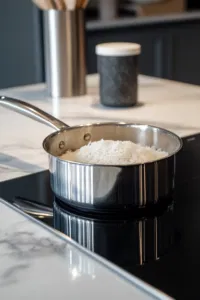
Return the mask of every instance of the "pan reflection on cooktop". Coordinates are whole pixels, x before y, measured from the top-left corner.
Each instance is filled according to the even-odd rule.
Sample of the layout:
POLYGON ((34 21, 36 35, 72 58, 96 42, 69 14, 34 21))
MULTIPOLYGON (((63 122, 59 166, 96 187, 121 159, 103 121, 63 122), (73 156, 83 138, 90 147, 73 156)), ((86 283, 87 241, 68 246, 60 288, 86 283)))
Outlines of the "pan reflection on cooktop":
POLYGON ((173 245, 175 240, 174 228, 173 211, 174 205, 173 203, 164 210, 154 216, 136 218, 126 217, 128 218, 123 218, 115 216, 111 217, 90 217, 78 214, 75 210, 67 209, 63 208, 58 201, 54 201, 53 206, 53 210, 54 228, 64 233, 84 247, 93 252, 104 257, 108 260, 116 264, 125 269, 129 268, 129 266, 138 265, 142 265, 151 261, 156 260, 168 252, 173 245))

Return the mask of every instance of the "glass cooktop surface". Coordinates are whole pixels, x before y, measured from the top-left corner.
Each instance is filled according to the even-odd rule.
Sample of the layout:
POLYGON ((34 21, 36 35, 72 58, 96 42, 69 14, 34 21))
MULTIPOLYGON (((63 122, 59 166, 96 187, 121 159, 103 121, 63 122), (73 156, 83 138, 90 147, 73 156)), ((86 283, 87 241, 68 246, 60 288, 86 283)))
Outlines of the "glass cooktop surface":
POLYGON ((0 197, 9 202, 23 203, 26 212, 48 225, 53 227, 68 235, 77 242, 88 249, 104 257, 110 261, 176 299, 200 299, 199 290, 199 279, 198 272, 200 268, 200 135, 184 139, 184 148, 177 160, 177 172, 176 188, 174 196, 162 206, 145 213, 138 212, 133 215, 124 216, 120 215, 102 216, 84 213, 68 207, 54 197, 49 184, 49 172, 45 171, 0 183, 0 197))

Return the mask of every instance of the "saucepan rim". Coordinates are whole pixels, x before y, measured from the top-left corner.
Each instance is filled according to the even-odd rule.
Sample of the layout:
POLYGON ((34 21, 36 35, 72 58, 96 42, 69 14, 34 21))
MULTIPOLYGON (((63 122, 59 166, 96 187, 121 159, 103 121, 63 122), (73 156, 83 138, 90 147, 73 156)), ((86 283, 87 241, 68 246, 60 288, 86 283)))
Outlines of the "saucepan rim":
POLYGON ((143 165, 147 165, 162 161, 167 159, 175 155, 182 149, 183 143, 181 138, 176 134, 164 128, 148 124, 124 122, 97 122, 95 123, 90 123, 71 126, 55 131, 47 136, 43 141, 43 148, 47 154, 59 160, 59 161, 69 163, 73 165, 85 166, 96 167, 107 167, 111 168, 116 167, 123 167, 129 168, 143 165), (175 151, 169 155, 165 157, 159 159, 138 164, 133 164, 125 165, 127 164, 114 165, 96 164, 84 163, 66 160, 63 159, 50 153, 49 152, 46 148, 47 141, 55 136, 60 134, 61 132, 68 131, 85 127, 87 127, 106 126, 107 125, 115 125, 124 127, 128 126, 143 127, 149 127, 153 129, 156 129, 172 136, 178 140, 179 144, 179 145, 175 151))

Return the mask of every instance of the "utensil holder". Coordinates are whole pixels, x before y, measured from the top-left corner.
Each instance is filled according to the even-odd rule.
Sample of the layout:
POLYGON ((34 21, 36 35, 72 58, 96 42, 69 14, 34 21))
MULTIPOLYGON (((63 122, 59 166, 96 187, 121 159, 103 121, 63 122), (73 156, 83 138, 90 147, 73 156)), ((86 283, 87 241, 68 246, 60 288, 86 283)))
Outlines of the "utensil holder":
POLYGON ((68 11, 48 10, 44 12, 44 30, 45 52, 45 71, 48 93, 52 97, 67 97, 78 96, 86 94, 86 80, 85 51, 85 30, 84 9, 77 9, 72 11, 68 11))

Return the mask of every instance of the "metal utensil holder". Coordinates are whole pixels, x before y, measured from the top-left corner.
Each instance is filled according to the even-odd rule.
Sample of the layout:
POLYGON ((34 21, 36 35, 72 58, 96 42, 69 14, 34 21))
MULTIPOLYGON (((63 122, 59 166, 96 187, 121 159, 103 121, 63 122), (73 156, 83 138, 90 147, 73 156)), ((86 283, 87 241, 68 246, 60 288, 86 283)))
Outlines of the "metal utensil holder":
POLYGON ((72 11, 68 11, 48 10, 44 12, 44 30, 45 52, 45 69, 48 92, 49 96, 54 97, 67 97, 78 96, 86 94, 86 76, 85 53, 85 30, 84 9, 77 9, 72 11))

